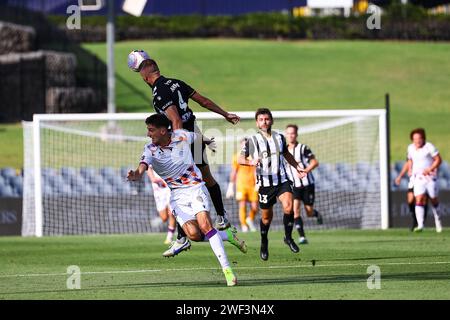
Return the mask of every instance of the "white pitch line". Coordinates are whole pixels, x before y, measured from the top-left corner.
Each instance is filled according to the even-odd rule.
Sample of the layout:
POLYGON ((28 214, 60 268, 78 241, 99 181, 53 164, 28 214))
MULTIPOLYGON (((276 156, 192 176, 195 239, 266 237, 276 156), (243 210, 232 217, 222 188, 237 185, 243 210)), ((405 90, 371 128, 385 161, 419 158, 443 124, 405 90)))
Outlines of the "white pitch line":
MULTIPOLYGON (((294 266, 290 265, 270 266, 253 266, 235 267, 232 269, 239 270, 274 269, 285 269, 306 268, 331 267, 365 266, 374 265, 380 266, 393 265, 429 265, 450 264, 450 261, 434 261, 430 262, 401 262, 373 263, 353 263, 331 264, 322 264, 324 265, 317 264, 313 266, 312 264, 294 266)), ((103 271, 81 272, 81 275, 110 274, 140 273, 165 272, 188 271, 209 270, 207 271, 215 270, 219 270, 221 269, 209 267, 211 268, 184 268, 162 269, 125 270, 109 271, 103 271)), ((0 278, 23 277, 34 277, 57 276, 67 276, 67 273, 41 273, 39 274, 20 274, 0 275, 0 278)))

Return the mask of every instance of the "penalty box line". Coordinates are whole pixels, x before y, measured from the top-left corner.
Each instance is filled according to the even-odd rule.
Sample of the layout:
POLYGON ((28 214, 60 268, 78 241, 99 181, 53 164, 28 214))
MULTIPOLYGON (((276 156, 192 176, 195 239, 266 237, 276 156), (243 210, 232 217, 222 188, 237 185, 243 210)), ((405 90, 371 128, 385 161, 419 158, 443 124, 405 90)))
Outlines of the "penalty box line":
MULTIPOLYGON (((338 267, 363 267, 372 265, 383 266, 406 265, 431 265, 450 264, 450 261, 433 261, 429 262, 398 262, 376 263, 353 263, 331 264, 317 264, 299 265, 295 266, 291 265, 267 266, 254 266, 234 267, 233 270, 254 270, 285 269, 308 268, 338 267)), ((190 271, 208 271, 221 270, 218 268, 214 268, 210 267, 208 268, 202 267, 204 268, 183 268, 161 269, 126 270, 106 271, 93 271, 81 272, 81 275, 112 274, 144 273, 165 272, 190 271)), ((37 274, 18 274, 0 275, 0 278, 27 277, 36 277, 59 276, 67 276, 69 273, 39 273, 37 274)))

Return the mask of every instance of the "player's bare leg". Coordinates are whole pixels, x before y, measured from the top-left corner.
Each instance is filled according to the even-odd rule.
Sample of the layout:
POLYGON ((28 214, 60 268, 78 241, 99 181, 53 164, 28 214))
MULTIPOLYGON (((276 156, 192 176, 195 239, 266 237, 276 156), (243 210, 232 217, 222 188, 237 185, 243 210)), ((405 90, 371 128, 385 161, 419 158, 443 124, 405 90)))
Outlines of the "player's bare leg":
POLYGON ((441 231, 442 233, 442 225, 440 215, 439 205, 439 201, 437 197, 435 198, 430 198, 430 199, 432 206, 432 211, 434 216, 436 229, 436 232, 440 233, 441 231))
POLYGON ((301 201, 297 199, 294 199, 293 205, 294 215, 294 225, 297 230, 299 234, 299 244, 307 244, 308 242, 305 235, 303 221, 301 217, 301 201))
POLYGON ((314 209, 313 205, 306 205, 305 203, 305 209, 308 217, 313 217, 317 219, 317 223, 319 224, 323 224, 323 220, 322 217, 318 211, 314 209))
POLYGON ((414 194, 412 191, 408 191, 407 194, 407 202, 409 207, 410 213, 412 217, 413 221, 413 226, 412 224, 411 231, 413 231, 417 226, 417 221, 415 211, 415 199, 414 194))
POLYGON ((249 215, 246 219, 246 223, 252 233, 256 231, 256 227, 254 223, 255 218, 258 208, 258 202, 250 202, 250 208, 249 215))
POLYGON ((170 211, 169 209, 168 212, 168 216, 169 214, 168 223, 168 230, 165 242, 165 244, 169 244, 173 241, 173 237, 176 229, 176 220, 175 218, 170 211))
POLYGON ((292 232, 294 224, 293 200, 293 196, 291 192, 284 192, 277 198, 280 200, 283 210, 284 215, 283 216, 283 221, 285 232, 284 242, 286 243, 292 252, 297 253, 299 252, 299 249, 295 242, 292 238, 292 232))
POLYGON ((246 200, 243 200, 239 201, 239 218, 242 232, 248 232, 249 228, 246 221, 247 219, 247 214, 246 210, 247 204, 246 200))
POLYGON ((424 210, 425 212, 424 206, 426 205, 427 199, 426 194, 421 194, 423 195, 417 195, 415 198, 415 203, 416 201, 415 207, 415 211, 417 222, 417 227, 413 230, 416 232, 420 232, 423 230, 424 226, 424 210))
POLYGON ((203 179, 210 195, 212 201, 217 214, 215 226, 218 230, 224 230, 232 225, 225 216, 226 211, 225 210, 223 203, 221 190, 219 185, 216 181, 212 175, 210 171, 209 165, 203 164, 205 165, 197 165, 202 174, 203 179))
POLYGON ((271 207, 267 209, 261 209, 261 216, 260 227, 261 241, 260 256, 262 260, 267 261, 269 256, 268 247, 268 233, 273 217, 273 208, 271 207))
POLYGON ((237 279, 232 270, 225 251, 222 239, 220 234, 217 230, 213 228, 211 220, 209 216, 208 212, 204 211, 203 212, 199 212, 196 216, 199 228, 209 242, 211 247, 219 262, 221 266, 227 281, 227 286, 233 286, 237 284, 237 279))

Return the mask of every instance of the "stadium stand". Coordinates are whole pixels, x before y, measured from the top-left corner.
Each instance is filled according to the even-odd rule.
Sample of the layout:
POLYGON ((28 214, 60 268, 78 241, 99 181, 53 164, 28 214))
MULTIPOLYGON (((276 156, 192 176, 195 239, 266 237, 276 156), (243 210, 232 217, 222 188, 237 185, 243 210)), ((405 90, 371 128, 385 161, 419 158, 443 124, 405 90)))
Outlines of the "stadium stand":
MULTIPOLYGON (((89 167, 83 167, 78 169, 70 167, 63 167, 58 170, 53 168, 46 168, 42 169, 44 194, 60 194, 101 195, 128 194, 132 195, 144 193, 152 194, 151 182, 147 178, 141 183, 127 184, 125 177, 129 169, 124 167, 117 169, 110 167, 97 168, 89 167)), ((372 175, 377 175, 378 166, 363 162, 359 162, 353 165, 348 163, 338 163, 334 164, 322 163, 314 173, 317 181, 317 188, 324 191, 331 190, 338 184, 344 185, 344 190, 356 190, 366 185, 372 175)), ((22 197, 23 191, 23 173, 12 168, 1 168, 0 173, 0 197, 22 197)), ((398 161, 391 166, 391 187, 393 191, 407 190, 408 179, 405 175, 399 187, 394 184, 394 180, 402 168, 404 161, 398 161)), ((439 171, 439 184, 440 190, 450 190, 450 166, 448 162, 443 162, 439 171)), ((231 168, 227 165, 217 166, 215 174, 224 191, 227 187, 231 168)), ((374 185, 370 188, 378 189, 379 185, 374 185)))

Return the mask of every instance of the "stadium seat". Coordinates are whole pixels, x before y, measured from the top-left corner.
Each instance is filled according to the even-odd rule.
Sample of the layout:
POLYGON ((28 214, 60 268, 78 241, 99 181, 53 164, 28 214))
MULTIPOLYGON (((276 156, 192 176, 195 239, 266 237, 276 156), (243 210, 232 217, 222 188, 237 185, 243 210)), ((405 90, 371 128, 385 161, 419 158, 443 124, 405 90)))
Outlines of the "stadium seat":
POLYGON ((8 185, 0 185, 0 197, 13 197, 14 195, 14 190, 8 185))
POLYGON ((69 179, 69 181, 68 181, 72 188, 77 188, 75 187, 83 188, 83 187, 88 185, 84 179, 80 174, 69 179))
POLYGON ((0 169, 0 171, 1 175, 5 178, 13 177, 17 175, 15 169, 8 167, 0 169))
POLYGON ((121 177, 125 178, 130 170, 134 170, 136 168, 121 167, 119 173, 121 177))
POLYGON ((351 169, 349 164, 347 163, 337 163, 336 166, 336 170, 341 173, 343 173, 350 172, 350 168, 351 169))
POLYGON ((394 168, 398 171, 396 172, 400 172, 402 169, 406 161, 397 161, 394 166, 396 167, 394 168))
POLYGON ((446 179, 450 179, 450 168, 444 166, 440 168, 439 173, 440 171, 440 176, 446 178, 446 179))
POLYGON ((408 183, 409 183, 408 179, 402 179, 399 187, 400 190, 407 190, 408 188, 408 183))
POLYGON ((62 176, 58 175, 54 175, 56 176, 50 176, 49 179, 50 185, 54 188, 58 188, 56 187, 61 186, 65 184, 66 183, 62 176))
POLYGON ((80 167, 80 172, 81 176, 87 180, 91 177, 97 175, 97 170, 95 168, 91 167, 82 167, 81 169, 80 167))
POLYGON ((99 173, 105 177, 105 178, 109 178, 118 176, 119 174, 114 168, 108 167, 102 167, 104 168, 100 168, 99 173))
POLYGON ((76 176, 78 174, 76 169, 71 167, 62 167, 60 171, 61 175, 66 179, 76 176))
POLYGON ((47 176, 53 176, 57 175, 57 171, 53 168, 42 168, 41 172, 44 177, 47 176))
POLYGON ((53 194, 53 188, 48 184, 44 184, 43 189, 43 194, 47 196, 49 196, 53 194))
POLYGON ((358 173, 364 173, 368 171, 370 167, 370 163, 366 162, 358 162, 356 165, 356 169, 358 173))

